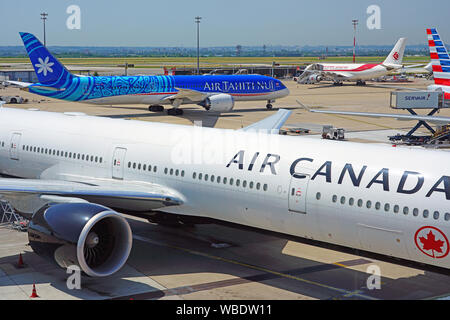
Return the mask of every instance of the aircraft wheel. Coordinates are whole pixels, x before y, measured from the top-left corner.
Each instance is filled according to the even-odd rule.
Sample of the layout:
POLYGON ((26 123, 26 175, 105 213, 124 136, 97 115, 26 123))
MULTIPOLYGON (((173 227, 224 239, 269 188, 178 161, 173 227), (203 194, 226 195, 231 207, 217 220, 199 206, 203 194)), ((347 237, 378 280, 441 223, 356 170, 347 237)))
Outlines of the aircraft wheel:
POLYGON ((183 110, 178 108, 167 109, 168 115, 177 116, 183 115, 183 110))
POLYGON ((273 108, 273 105, 269 103, 266 105, 266 108, 270 110, 271 109, 273 108))
POLYGON ((160 105, 153 105, 149 106, 149 111, 156 112, 162 112, 164 111, 164 107, 160 105))

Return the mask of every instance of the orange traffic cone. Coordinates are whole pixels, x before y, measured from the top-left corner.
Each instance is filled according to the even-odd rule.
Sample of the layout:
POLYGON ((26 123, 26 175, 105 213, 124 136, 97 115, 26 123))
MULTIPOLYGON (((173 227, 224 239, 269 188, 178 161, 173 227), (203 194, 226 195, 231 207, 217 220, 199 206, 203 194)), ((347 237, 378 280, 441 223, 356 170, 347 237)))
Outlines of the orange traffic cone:
POLYGON ((31 298, 37 298, 40 296, 38 296, 36 291, 35 284, 33 284, 33 288, 32 293, 30 297, 31 298))
POLYGON ((17 268, 23 268, 25 266, 23 260, 21 253, 19 253, 19 259, 17 264, 17 268))

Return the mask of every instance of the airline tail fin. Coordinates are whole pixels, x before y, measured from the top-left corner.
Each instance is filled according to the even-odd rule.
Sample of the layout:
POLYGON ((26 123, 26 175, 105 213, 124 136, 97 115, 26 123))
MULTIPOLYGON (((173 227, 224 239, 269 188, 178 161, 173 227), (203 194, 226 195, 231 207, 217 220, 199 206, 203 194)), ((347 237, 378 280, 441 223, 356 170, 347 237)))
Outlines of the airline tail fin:
POLYGON ((20 34, 28 55, 37 75, 39 82, 48 86, 57 87, 65 87, 72 80, 73 76, 47 49, 35 36, 29 33, 25 33, 21 32, 20 34))
POLYGON ((433 72, 435 84, 438 85, 443 85, 450 86, 450 58, 446 48, 437 31, 437 30, 432 28, 427 30, 428 43, 430 52, 431 64, 433 72))
POLYGON ((404 52, 406 44, 406 38, 400 38, 397 42, 392 50, 383 63, 384 66, 389 67, 393 67, 393 68, 397 67, 401 67, 404 54, 404 52))

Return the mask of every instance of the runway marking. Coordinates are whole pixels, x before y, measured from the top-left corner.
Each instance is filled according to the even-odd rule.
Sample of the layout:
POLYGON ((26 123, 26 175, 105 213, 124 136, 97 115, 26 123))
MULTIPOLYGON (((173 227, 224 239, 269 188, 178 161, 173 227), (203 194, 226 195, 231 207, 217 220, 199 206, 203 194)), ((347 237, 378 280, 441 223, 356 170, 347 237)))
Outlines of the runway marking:
POLYGON ((143 237, 138 235, 134 235, 133 238, 141 241, 156 245, 163 246, 186 252, 191 254, 208 258, 244 267, 274 275, 280 277, 298 281, 312 285, 317 286, 341 293, 345 296, 349 294, 352 296, 356 296, 364 299, 373 300, 379 300, 373 297, 362 294, 357 292, 335 287, 314 281, 305 279, 300 277, 276 271, 272 270, 262 267, 241 262, 234 260, 212 255, 194 250, 172 245, 143 237))

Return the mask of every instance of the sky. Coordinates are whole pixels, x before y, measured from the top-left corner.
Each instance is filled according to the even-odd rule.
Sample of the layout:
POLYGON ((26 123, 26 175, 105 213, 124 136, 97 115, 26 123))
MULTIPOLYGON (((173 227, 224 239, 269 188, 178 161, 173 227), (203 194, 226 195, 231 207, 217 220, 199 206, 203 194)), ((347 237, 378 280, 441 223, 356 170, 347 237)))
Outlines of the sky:
POLYGON ((200 34, 201 47, 228 46, 297 45, 353 45, 353 32, 352 19, 358 19, 357 34, 357 45, 393 45, 399 37, 408 37, 408 44, 426 44, 425 27, 436 27, 445 41, 450 45, 450 0, 385 0, 381 1, 369 0, 219 0, 130 0, 123 1, 107 0, 0 0, 0 46, 15 45, 22 45, 19 35, 20 31, 31 32, 43 40, 43 25, 39 14, 44 11, 49 15, 46 24, 47 45, 76 46, 121 46, 196 47, 196 25, 193 18, 201 15, 200 34), (66 22, 72 15, 66 12, 70 5, 77 5, 80 10, 80 29, 68 29, 66 22), (369 29, 367 25, 368 18, 374 26, 373 11, 368 15, 367 8, 373 5, 378 6, 380 15, 375 28, 369 29))

